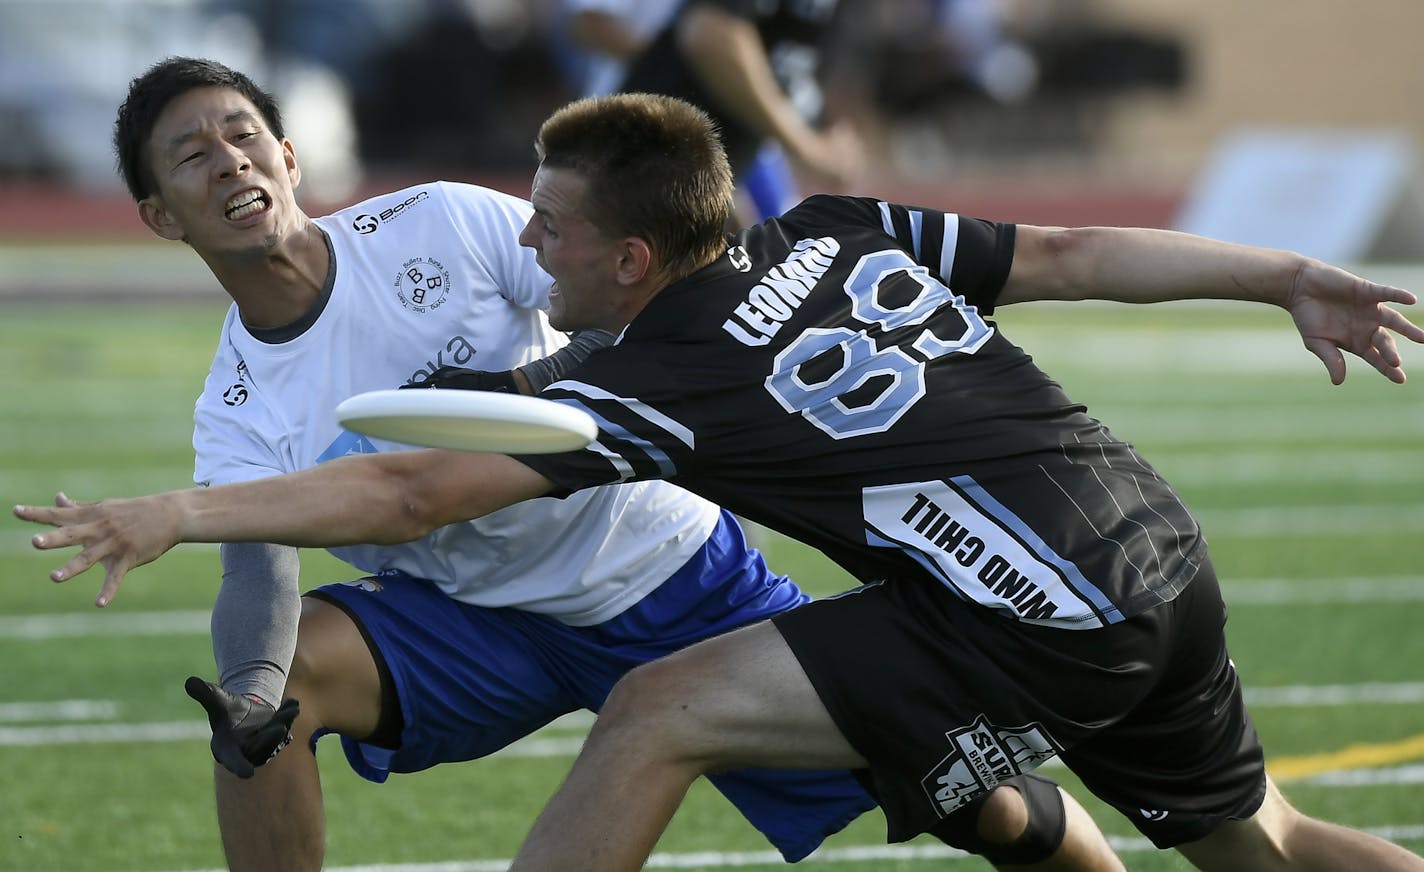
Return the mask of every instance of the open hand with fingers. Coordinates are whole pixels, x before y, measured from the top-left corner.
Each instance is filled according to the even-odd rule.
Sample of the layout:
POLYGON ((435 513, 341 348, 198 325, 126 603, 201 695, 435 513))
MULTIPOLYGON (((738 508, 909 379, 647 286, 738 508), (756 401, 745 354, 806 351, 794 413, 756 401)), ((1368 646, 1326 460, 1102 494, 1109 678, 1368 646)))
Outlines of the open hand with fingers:
POLYGON ((131 569, 155 560, 179 542, 179 516, 176 505, 165 495, 84 503, 73 500, 62 492, 56 495, 54 506, 15 505, 14 514, 21 519, 54 527, 52 531, 36 534, 31 541, 35 548, 45 550, 79 545, 82 550, 49 574, 52 581, 64 582, 99 564, 105 569, 104 581, 94 603, 101 607, 108 605, 116 594, 124 576, 131 569))
POLYGON ((1306 264, 1298 273, 1285 306, 1291 315, 1306 347, 1323 362, 1334 385, 1342 383, 1346 374, 1345 351, 1357 355, 1394 383, 1404 383, 1405 375, 1395 336, 1416 343, 1424 343, 1424 329, 1412 322, 1389 304, 1414 305, 1418 297, 1405 290, 1375 283, 1328 264, 1314 261, 1306 264))

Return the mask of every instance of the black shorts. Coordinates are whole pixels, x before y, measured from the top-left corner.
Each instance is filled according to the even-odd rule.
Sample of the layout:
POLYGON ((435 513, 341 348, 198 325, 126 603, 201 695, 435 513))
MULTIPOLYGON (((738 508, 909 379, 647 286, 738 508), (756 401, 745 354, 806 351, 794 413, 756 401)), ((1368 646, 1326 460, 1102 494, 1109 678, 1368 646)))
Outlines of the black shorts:
POLYGON ((888 821, 890 841, 903 841, 926 831, 964 802, 1002 780, 1058 755, 1092 792, 1127 815, 1144 835, 1162 849, 1204 837, 1225 820, 1248 817, 1258 809, 1266 791, 1263 753, 1225 645, 1226 608, 1209 561, 1176 599, 1106 629, 1072 630, 1023 624, 966 601, 936 582, 920 578, 889 580, 806 605, 773 618, 844 735, 867 760, 888 821))

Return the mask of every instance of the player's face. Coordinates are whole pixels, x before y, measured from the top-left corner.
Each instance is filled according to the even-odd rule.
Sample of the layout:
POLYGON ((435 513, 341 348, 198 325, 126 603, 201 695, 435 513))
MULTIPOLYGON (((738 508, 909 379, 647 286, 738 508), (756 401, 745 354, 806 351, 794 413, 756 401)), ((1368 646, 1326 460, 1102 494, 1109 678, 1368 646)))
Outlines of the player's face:
POLYGON ((520 234, 520 244, 535 249, 537 263, 555 279, 550 291, 549 321, 557 329, 567 331, 595 327, 616 332, 623 326, 615 309, 620 242, 605 235, 581 214, 580 208, 588 183, 580 173, 568 169, 541 167, 536 174, 530 196, 535 212, 520 234))
POLYGON ((162 237, 187 240, 200 254, 262 253, 273 250, 286 235, 304 226, 293 192, 301 177, 290 142, 276 139, 253 104, 235 91, 216 86, 191 90, 170 102, 159 116, 147 145, 147 156, 156 180, 156 192, 140 203, 140 213, 147 225, 162 237))

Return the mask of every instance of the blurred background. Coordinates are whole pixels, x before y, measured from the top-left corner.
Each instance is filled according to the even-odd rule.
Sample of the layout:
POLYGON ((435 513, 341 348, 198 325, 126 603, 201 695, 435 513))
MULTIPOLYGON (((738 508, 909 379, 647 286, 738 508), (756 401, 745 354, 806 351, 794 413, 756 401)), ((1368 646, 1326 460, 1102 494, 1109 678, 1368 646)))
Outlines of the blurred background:
MULTIPOLYGON (((1424 247, 1415 162, 1424 132, 1424 70, 1413 44, 1424 21, 1419 0, 924 0, 844 0, 824 75, 830 115, 851 120, 869 146, 871 171, 853 190, 993 218, 1040 223, 1180 226, 1211 235, 1296 248, 1337 260, 1416 261, 1424 247)), ((280 96, 304 170, 303 195, 312 214, 406 184, 438 177, 474 181, 524 195, 532 172, 531 138, 547 112, 580 93, 561 0, 0 0, 0 239, 10 254, 0 289, 21 294, 48 280, 65 283, 54 264, 27 268, 14 245, 67 237, 95 241, 146 238, 113 169, 109 127, 130 78, 168 54, 208 55, 248 72, 280 96)))

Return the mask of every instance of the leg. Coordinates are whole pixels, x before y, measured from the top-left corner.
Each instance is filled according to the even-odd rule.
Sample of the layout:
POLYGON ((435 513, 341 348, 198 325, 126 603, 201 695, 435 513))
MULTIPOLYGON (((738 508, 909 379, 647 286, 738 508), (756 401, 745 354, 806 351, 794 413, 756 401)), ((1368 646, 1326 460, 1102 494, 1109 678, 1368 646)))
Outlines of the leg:
POLYGON ((1016 776, 954 813, 928 832, 950 845, 985 857, 998 871, 1029 870, 1033 872, 1125 872, 1125 868, 1092 818, 1069 794, 1051 780, 1034 774, 1016 776))
POLYGON ((1266 796, 1259 811, 1249 819, 1226 822, 1206 838, 1177 847, 1197 868, 1213 872, 1289 870, 1317 870, 1321 872, 1350 869, 1389 870, 1424 870, 1424 859, 1398 846, 1372 835, 1305 816, 1288 804, 1274 784, 1268 780, 1266 796))
POLYGON ((257 769, 253 779, 242 780, 215 766, 215 787, 220 831, 228 864, 232 870, 321 869, 324 853, 324 812, 316 759, 311 747, 311 734, 323 727, 358 736, 366 736, 376 729, 381 710, 381 687, 377 667, 359 629, 339 608, 318 600, 304 599, 296 650, 285 693, 301 702, 302 711, 293 728, 293 742, 269 763, 257 769))
POLYGON ((617 870, 641 868, 693 780, 703 773, 736 767, 861 768, 867 763, 841 735, 788 647, 773 624, 762 623, 709 640, 632 671, 615 687, 569 775, 536 822, 510 870, 617 870))

